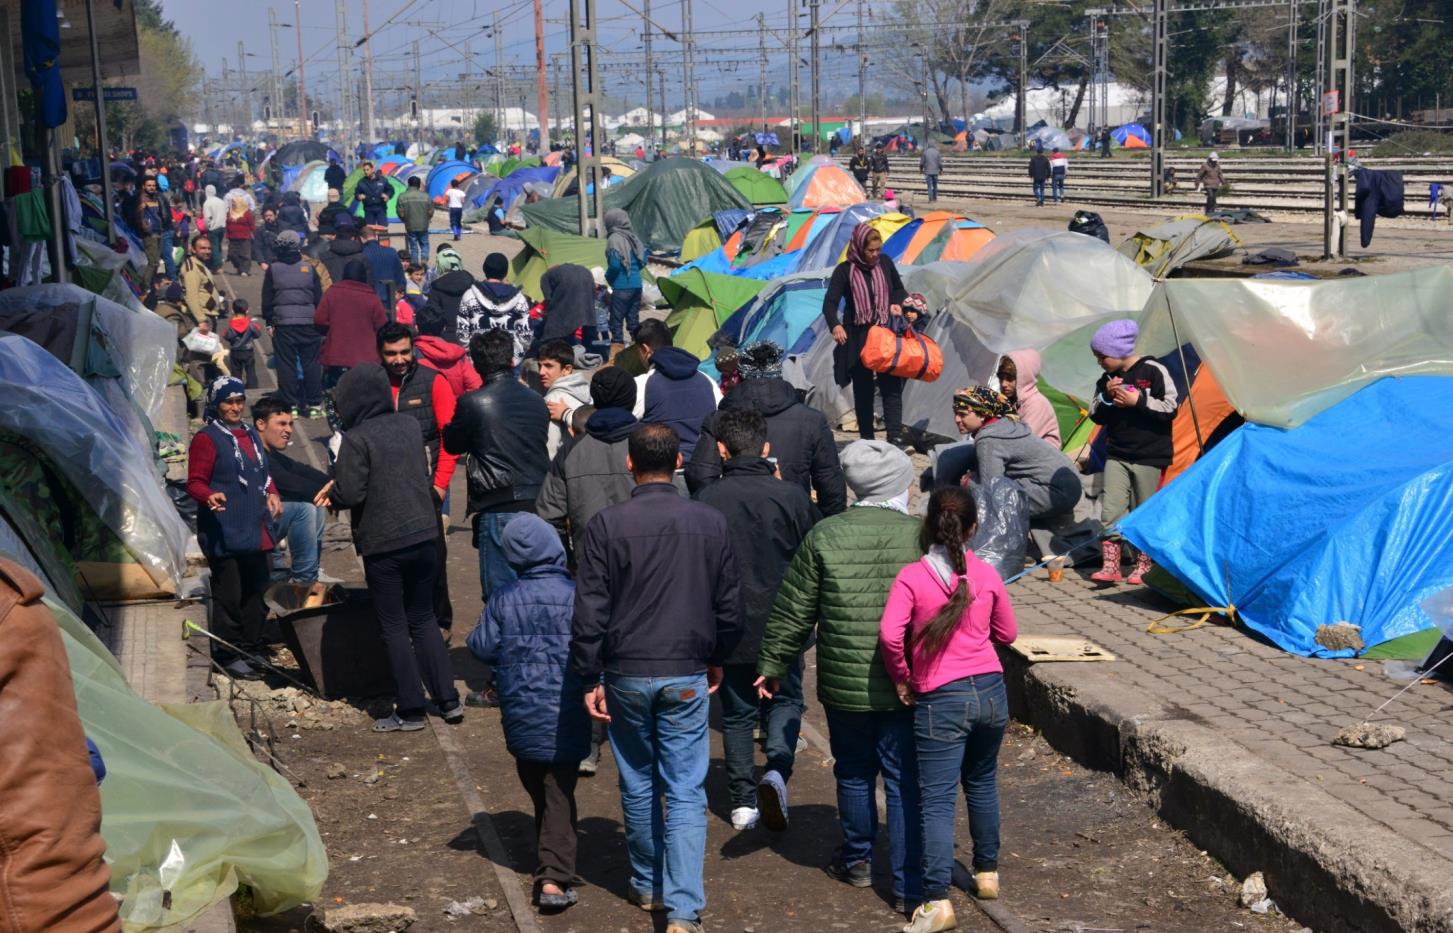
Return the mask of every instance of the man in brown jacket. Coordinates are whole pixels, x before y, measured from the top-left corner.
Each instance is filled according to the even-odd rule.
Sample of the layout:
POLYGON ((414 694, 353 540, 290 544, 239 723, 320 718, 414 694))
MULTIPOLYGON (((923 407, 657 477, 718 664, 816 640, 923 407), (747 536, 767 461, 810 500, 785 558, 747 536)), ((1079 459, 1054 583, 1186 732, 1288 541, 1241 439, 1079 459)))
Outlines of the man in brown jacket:
POLYGON ((0 559, 0 749, 0 888, 0 933, 32 933, 63 930, 78 933, 120 933, 116 900, 108 892, 110 871, 102 859, 106 846, 99 832, 102 808, 76 704, 67 658, 55 620, 42 602, 43 586, 32 574, 13 562, 0 559))
POLYGON ((1225 179, 1219 161, 1219 155, 1215 152, 1211 152, 1207 159, 1199 169, 1196 181, 1196 187, 1205 189, 1206 197, 1205 212, 1208 216, 1217 210, 1217 197, 1219 189, 1225 185, 1225 179))

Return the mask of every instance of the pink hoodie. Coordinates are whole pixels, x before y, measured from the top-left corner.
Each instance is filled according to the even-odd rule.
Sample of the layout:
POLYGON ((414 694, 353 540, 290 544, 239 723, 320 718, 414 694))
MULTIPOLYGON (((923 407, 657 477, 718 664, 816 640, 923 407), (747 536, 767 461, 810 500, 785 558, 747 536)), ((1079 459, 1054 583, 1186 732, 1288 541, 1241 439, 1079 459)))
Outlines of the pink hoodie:
POLYGON ((1058 449, 1061 445, 1060 428, 1053 404, 1039 391, 1037 380, 1042 364, 1040 355, 1036 350, 1022 349, 1003 354, 1014 362, 1017 374, 1016 389, 1017 410, 1021 421, 1028 426, 1035 436, 1050 442, 1058 449))
POLYGON ((993 644, 1010 645, 1017 638, 1017 626, 1009 597, 996 571, 967 551, 965 578, 972 597, 967 613, 941 652, 931 659, 915 648, 910 659, 905 653, 905 639, 918 633, 950 599, 949 566, 943 557, 931 554, 901 569, 892 585, 880 624, 880 647, 886 670, 895 684, 908 682, 919 695, 965 677, 1003 671, 993 644))

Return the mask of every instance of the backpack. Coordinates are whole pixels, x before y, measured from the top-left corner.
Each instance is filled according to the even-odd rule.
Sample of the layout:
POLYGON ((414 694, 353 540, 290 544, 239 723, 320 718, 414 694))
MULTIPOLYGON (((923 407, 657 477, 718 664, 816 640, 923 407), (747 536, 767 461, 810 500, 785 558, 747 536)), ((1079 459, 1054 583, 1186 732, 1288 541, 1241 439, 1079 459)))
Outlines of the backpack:
POLYGON ((183 191, 187 193, 193 193, 195 190, 195 182, 190 178, 186 178, 183 183, 183 191))

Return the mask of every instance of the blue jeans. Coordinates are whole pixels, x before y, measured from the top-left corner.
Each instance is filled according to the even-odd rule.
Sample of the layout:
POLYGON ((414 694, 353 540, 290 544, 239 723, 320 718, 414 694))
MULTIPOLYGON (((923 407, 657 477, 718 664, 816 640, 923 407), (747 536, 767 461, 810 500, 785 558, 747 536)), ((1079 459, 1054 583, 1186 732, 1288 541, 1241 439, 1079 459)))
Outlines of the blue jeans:
POLYGON ((483 599, 487 601, 492 592, 518 579, 517 574, 504 555, 502 536, 505 528, 520 512, 482 512, 475 515, 475 544, 479 552, 480 576, 483 599))
POLYGON ((837 860, 846 865, 871 859, 878 825, 875 791, 877 777, 882 774, 886 799, 893 896, 912 903, 921 900, 922 835, 919 820, 907 817, 919 809, 918 765, 914 747, 914 712, 906 708, 901 711, 849 712, 826 707, 830 748, 833 755, 840 825, 844 838, 837 860))
POLYGON ((449 216, 449 223, 451 231, 455 240, 460 240, 462 233, 462 226, 463 208, 449 208, 448 212, 449 216))
POLYGON ((670 919, 697 920, 705 904, 703 872, 706 840, 706 782, 710 756, 708 732, 708 686, 705 674, 671 677, 631 677, 607 674, 606 685, 611 746, 618 770, 632 887, 641 895, 660 896, 670 919))
POLYGON ((1008 722, 1008 701, 1002 674, 992 673, 963 678, 919 696, 913 714, 921 798, 924 899, 931 900, 947 898, 954 864, 954 828, 958 785, 962 784, 967 802, 975 871, 996 871, 1000 839, 1000 818, 997 779, 998 754, 1008 722))
POLYGON ((162 260, 167 276, 175 282, 177 279, 178 267, 173 254, 174 246, 174 234, 169 231, 161 234, 160 247, 162 260))
POLYGON ((383 205, 365 205, 363 209, 363 222, 367 225, 374 226, 387 227, 387 204, 383 205))
POLYGON ((639 325, 639 313, 641 302, 642 288, 614 290, 611 295, 610 317, 609 322, 610 338, 613 343, 624 343, 624 334, 633 334, 639 325))
MULTIPOLYGON (((325 522, 325 511, 309 502, 284 501, 281 515, 271 523, 271 534, 275 541, 287 539, 291 565, 287 578, 296 583, 311 583, 317 581, 325 522)), ((282 579, 282 575, 274 574, 274 579, 282 579)))
POLYGON ((1045 181, 1041 180, 1032 180, 1033 195, 1037 203, 1042 206, 1044 202, 1045 194, 1045 181))
POLYGON ((405 237, 408 254, 411 262, 418 263, 426 263, 430 260, 429 243, 429 231, 426 229, 420 232, 406 232, 405 237))
POLYGON ((1060 202, 1064 200, 1065 175, 1054 175, 1051 180, 1051 184, 1052 196, 1055 201, 1060 202))
POLYGON ((938 175, 926 175, 925 179, 927 187, 927 197, 930 202, 937 200, 938 175))
POLYGON ((757 798, 754 771, 755 750, 752 736, 759 719, 759 711, 765 711, 765 771, 775 770, 787 781, 791 777, 804 708, 803 691, 803 663, 800 656, 781 681, 780 688, 771 700, 760 700, 754 682, 757 676, 755 664, 731 664, 724 667, 724 678, 718 693, 721 700, 723 755, 732 807, 755 807, 757 798))

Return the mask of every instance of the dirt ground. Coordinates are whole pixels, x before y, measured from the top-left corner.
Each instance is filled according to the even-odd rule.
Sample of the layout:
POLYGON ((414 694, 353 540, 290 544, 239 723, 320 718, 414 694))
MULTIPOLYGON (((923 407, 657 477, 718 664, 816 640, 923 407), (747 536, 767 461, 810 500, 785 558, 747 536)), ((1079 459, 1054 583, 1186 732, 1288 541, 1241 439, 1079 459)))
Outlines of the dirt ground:
MULTIPOLYGON (((330 875, 318 904, 328 906, 390 901, 415 908, 413 931, 519 930, 508 905, 511 884, 528 899, 533 851, 533 816, 504 745, 497 710, 469 709, 464 724, 452 728, 432 719, 429 731, 378 736, 370 731, 367 702, 322 704, 280 682, 260 695, 258 728, 271 734, 279 756, 313 810, 330 856, 330 875), (488 812, 482 817, 502 841, 505 865, 488 859, 459 782, 472 786, 488 812), (479 912, 451 920, 444 908, 471 898, 483 899, 479 912), (444 744, 434 731, 448 729, 444 744)), ((1293 931, 1300 926, 1274 914, 1261 916, 1237 906, 1238 881, 1156 817, 1112 776, 1087 771, 1052 751, 1042 740, 1015 724, 1001 754, 1003 898, 998 906, 1031 931, 1293 931)), ((737 834, 729 825, 719 734, 713 730, 706 871, 708 930, 753 933, 785 930, 889 931, 901 927, 880 873, 874 889, 849 889, 822 873, 838 841, 831 764, 825 749, 810 741, 801 747, 793 780, 790 830, 779 836, 762 829, 737 834)), ((552 933, 665 929, 663 916, 649 917, 626 903, 627 868, 615 771, 607 750, 598 775, 579 785, 581 904, 561 916, 539 917, 525 927, 552 933)), ((455 523, 448 536, 450 580, 456 614, 451 650, 461 690, 482 685, 484 671, 462 646, 480 611, 477 557, 467 528, 455 523)), ((309 906, 278 917, 240 919, 239 929, 261 933, 303 930, 309 906)), ((361 589, 361 569, 347 547, 326 550, 323 569, 361 589)), ((291 453, 319 466, 326 426, 306 421, 291 453)), ((955 893, 960 930, 1000 929, 961 893, 955 893)), ((463 241, 468 266, 476 269, 488 250, 518 243, 471 235, 463 241)), ((809 664, 807 723, 821 736, 827 728, 814 694, 815 669, 809 664)), ((257 306, 261 279, 255 276, 227 283, 257 306)), ((462 469, 455 476, 452 493, 457 517, 466 492, 462 469)), ((966 819, 960 806, 956 836, 968 846, 966 819)), ((262 371, 263 392, 274 384, 271 370, 262 371)))

